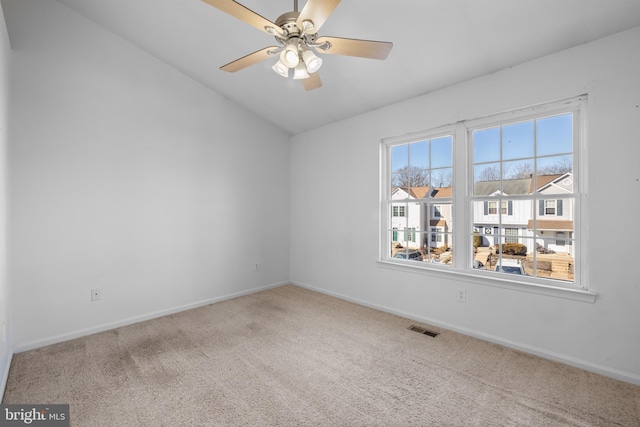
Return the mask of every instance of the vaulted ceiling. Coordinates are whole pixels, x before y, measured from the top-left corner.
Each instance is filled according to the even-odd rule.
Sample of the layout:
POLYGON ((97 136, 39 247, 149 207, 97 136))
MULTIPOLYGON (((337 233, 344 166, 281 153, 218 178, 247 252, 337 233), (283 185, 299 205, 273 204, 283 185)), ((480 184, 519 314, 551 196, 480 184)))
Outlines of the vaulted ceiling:
MULTIPOLYGON (((321 29, 318 35, 389 41, 395 45, 385 61, 323 54, 324 63, 320 71, 323 87, 306 92, 300 82, 278 76, 271 68, 276 59, 271 58, 235 73, 220 71, 219 66, 275 43, 273 37, 199 0, 57 0, 102 27, 114 33, 229 99, 245 107, 292 134, 296 134, 502 69, 640 25, 640 0, 343 0, 321 29)), ((282 14, 293 10, 293 0, 240 0, 243 5, 272 21, 282 14)), ((299 9, 303 8, 306 0, 300 0, 299 9)))

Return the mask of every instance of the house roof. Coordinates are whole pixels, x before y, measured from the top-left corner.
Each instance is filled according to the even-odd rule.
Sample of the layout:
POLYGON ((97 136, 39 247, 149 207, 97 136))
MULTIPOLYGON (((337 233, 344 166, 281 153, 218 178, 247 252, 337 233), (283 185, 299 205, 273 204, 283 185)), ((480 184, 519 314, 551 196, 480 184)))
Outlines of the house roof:
MULTIPOLYGON (((554 174, 552 175, 539 175, 537 178, 537 182, 538 190, 539 190, 555 181, 559 178, 568 174, 554 174)), ((532 180, 531 179, 530 192, 534 192, 534 181, 532 180)))
POLYGON ((435 198, 451 198, 452 196, 452 188, 450 187, 444 187, 442 188, 437 188, 437 193, 435 194, 435 198))
MULTIPOLYGON (((479 196, 489 196, 497 193, 501 193, 505 195, 524 195, 533 193, 535 183, 532 176, 524 178, 508 179, 502 181, 502 189, 500 187, 501 181, 479 181, 474 184, 474 195, 479 196)), ((392 191, 402 190, 411 196, 411 198, 422 199, 430 196, 434 198, 452 198, 452 187, 440 187, 420 186, 411 188, 401 187, 396 187, 392 191)), ((565 174, 537 175, 537 182, 538 190, 556 181, 565 176, 570 175, 570 173, 563 173, 565 174)))
MULTIPOLYGON (((574 226, 573 221, 567 220, 554 220, 538 219, 537 222, 537 229, 540 230, 566 231, 574 231, 574 226)), ((530 231, 533 229, 533 220, 529 220, 527 227, 530 231)))
POLYGON ((411 190, 411 195, 412 197, 421 199, 427 197, 431 190, 431 186, 422 186, 420 187, 412 187, 411 190))
POLYGON ((503 194, 508 195, 516 195, 531 194, 530 190, 532 178, 521 178, 505 180, 502 181, 502 190, 500 187, 501 181, 479 181, 474 184, 474 195, 484 196, 485 195, 492 195, 498 192, 502 191, 503 194))
POLYGON ((441 188, 426 186, 420 186, 418 187, 411 187, 410 189, 405 187, 394 187, 392 193, 401 190, 408 194, 412 198, 418 199, 422 199, 426 198, 430 196, 434 198, 452 198, 452 187, 445 187, 441 188))
MULTIPOLYGON (((536 183, 534 181, 532 176, 525 178, 520 178, 504 180, 502 182, 502 191, 500 188, 500 181, 479 181, 474 184, 474 195, 479 196, 489 196, 501 191, 506 195, 522 195, 534 193, 536 183)), ((537 186, 538 190, 569 174, 568 172, 564 174, 540 175, 537 176, 537 186)))

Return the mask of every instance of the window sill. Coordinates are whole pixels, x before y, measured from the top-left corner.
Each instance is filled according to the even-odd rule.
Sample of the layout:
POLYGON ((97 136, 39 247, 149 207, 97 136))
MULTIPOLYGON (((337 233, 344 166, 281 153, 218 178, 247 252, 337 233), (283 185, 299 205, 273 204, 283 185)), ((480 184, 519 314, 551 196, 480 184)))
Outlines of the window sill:
POLYGON ((595 303, 597 293, 576 288, 562 287, 548 285, 540 283, 534 283, 522 281, 517 281, 499 277, 491 277, 491 272, 482 273, 481 271, 474 273, 453 269, 452 267, 439 267, 436 265, 425 266, 417 265, 410 265, 403 262, 384 260, 377 260, 379 267, 416 274, 427 274, 449 279, 455 279, 476 284, 502 288, 515 291, 525 292, 573 300, 590 303, 595 303))

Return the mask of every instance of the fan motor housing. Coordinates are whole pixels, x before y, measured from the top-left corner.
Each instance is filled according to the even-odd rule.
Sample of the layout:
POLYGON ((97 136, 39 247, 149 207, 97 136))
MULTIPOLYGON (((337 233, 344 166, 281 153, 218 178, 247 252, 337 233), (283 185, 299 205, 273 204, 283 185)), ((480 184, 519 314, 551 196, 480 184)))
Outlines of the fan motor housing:
POLYGON ((288 36, 294 36, 300 34, 300 30, 297 26, 296 22, 301 12, 288 12, 278 17, 275 23, 276 25, 285 31, 288 36))

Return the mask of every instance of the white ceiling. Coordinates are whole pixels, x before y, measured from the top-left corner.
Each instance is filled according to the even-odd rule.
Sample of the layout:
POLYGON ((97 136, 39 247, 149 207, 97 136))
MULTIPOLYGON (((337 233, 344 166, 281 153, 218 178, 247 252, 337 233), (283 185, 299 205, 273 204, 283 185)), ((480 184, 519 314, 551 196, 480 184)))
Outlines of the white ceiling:
MULTIPOLYGON (((386 61, 323 54, 324 63, 320 73, 324 87, 306 92, 300 82, 282 78, 270 69, 276 59, 270 59, 235 73, 220 72, 219 67, 247 54, 276 44, 272 37, 198 0, 57 0, 65 5, 226 97, 245 107, 292 134, 296 134, 486 74, 640 25, 640 0, 346 0, 341 2, 321 29, 320 35, 387 41, 395 43, 386 61)), ((280 14, 293 10, 293 0, 240 0, 242 4, 274 22, 280 14)), ((300 0, 299 9, 304 8, 305 0, 300 0)))

